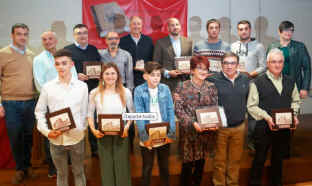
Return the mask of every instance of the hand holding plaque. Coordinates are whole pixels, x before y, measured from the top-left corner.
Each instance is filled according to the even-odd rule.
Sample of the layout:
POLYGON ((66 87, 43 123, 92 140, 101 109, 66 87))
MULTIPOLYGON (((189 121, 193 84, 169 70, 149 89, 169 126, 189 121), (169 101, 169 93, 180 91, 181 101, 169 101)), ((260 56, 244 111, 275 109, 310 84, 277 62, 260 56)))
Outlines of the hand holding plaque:
POLYGON ((191 56, 184 56, 182 57, 175 57, 175 61, 176 69, 177 70, 183 73, 190 73, 190 62, 191 56))
POLYGON ((100 79, 101 74, 102 70, 102 63, 100 62, 84 62, 83 65, 83 70, 84 74, 88 76, 88 79, 100 79))
POLYGON ((118 135, 122 136, 123 135, 124 125, 121 114, 99 114, 98 116, 99 126, 99 130, 105 135, 118 135))
POLYGON ((147 132, 149 136, 149 141, 150 139, 151 143, 152 146, 166 143, 167 135, 168 131, 169 123, 150 123, 145 125, 146 129, 147 132))
POLYGON ((48 122, 48 128, 52 130, 55 130, 64 132, 68 130, 76 127, 75 123, 73 119, 72 113, 69 107, 49 113, 46 114, 47 124, 48 122))
POLYGON ((277 130, 281 129, 285 129, 286 128, 291 129, 295 128, 294 118, 293 109, 289 108, 283 108, 281 109, 273 109, 272 112, 272 118, 275 125, 274 124, 273 129, 277 129, 277 130))
POLYGON ((222 121, 220 116, 219 107, 217 106, 213 106, 209 107, 200 109, 196 109, 196 111, 197 121, 202 131, 203 130, 208 130, 211 128, 218 128, 222 126, 222 121))

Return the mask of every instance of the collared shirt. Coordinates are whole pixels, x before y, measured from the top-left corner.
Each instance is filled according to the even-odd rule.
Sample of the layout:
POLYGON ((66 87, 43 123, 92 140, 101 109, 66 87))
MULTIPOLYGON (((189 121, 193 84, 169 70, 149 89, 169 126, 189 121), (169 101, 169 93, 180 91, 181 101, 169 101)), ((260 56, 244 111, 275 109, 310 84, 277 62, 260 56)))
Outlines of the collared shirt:
POLYGON ((45 116, 47 112, 47 108, 49 108, 49 112, 53 112, 69 107, 72 113, 76 128, 66 131, 56 138, 49 138, 50 142, 56 145, 64 145, 64 146, 77 144, 79 142, 84 138, 85 132, 84 132, 87 126, 86 121, 88 102, 88 91, 87 84, 77 79, 71 78, 70 84, 66 84, 60 81, 58 77, 57 78, 45 84, 42 88, 40 96, 35 110, 35 114, 38 121, 37 128, 41 133, 47 137, 51 130, 48 128, 47 121, 45 116))
POLYGON ((139 41, 141 38, 141 34, 139 38, 134 37, 130 34, 131 37, 136 44, 137 46, 139 41))
POLYGON ((99 52, 101 56, 101 61, 105 63, 114 62, 117 66, 119 70, 122 77, 122 83, 127 85, 125 86, 131 90, 134 88, 133 76, 133 65, 132 58, 129 52, 119 48, 117 53, 115 57, 112 57, 108 49, 102 50, 104 51, 99 51, 99 52))
MULTIPOLYGON (((33 72, 35 85, 37 90, 40 92, 43 85, 47 82, 54 79, 58 76, 58 72, 57 72, 55 67, 54 64, 55 63, 53 55, 48 51, 44 50, 46 51, 44 51, 34 58, 33 65, 33 72)), ((72 77, 77 79, 77 73, 74 65, 71 70, 72 76, 72 77)))
POLYGON ((176 57, 180 57, 181 55, 181 45, 180 36, 178 39, 174 39, 170 34, 169 36, 170 40, 175 53, 176 57))
POLYGON ((26 51, 26 46, 24 50, 19 49, 19 48, 12 44, 10 44, 10 47, 13 49, 17 52, 23 55, 24 55, 26 51))
POLYGON ((88 44, 84 47, 82 47, 79 43, 75 41, 74 44, 79 48, 83 50, 86 50, 88 46, 88 44))
MULTIPOLYGON (((270 117, 270 115, 264 110, 259 107, 259 94, 256 86, 254 82, 250 84, 250 89, 247 104, 248 112, 257 120, 261 120, 270 117)), ((277 90, 280 95, 281 95, 283 88, 282 81, 283 77, 282 74, 279 78, 275 78, 273 74, 271 72, 267 71, 266 70, 266 74, 268 77, 272 82, 274 86, 277 90)), ((296 85, 296 83, 292 92, 292 100, 291 107, 294 111, 297 114, 300 106, 300 99, 298 90, 296 85)))
POLYGON ((238 77, 240 72, 238 71, 237 70, 236 74, 233 79, 229 78, 226 73, 225 74, 222 70, 223 75, 234 84, 235 79, 238 77))

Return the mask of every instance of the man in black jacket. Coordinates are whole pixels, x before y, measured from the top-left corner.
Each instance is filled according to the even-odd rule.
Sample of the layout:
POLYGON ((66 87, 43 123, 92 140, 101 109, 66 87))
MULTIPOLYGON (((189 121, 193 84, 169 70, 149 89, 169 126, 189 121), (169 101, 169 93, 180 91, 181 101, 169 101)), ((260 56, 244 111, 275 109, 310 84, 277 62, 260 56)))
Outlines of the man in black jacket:
POLYGON ((120 45, 119 43, 120 48, 125 50, 129 52, 131 55, 133 60, 134 70, 134 83, 135 87, 145 82, 143 78, 144 65, 140 66, 140 64, 143 64, 149 61, 152 61, 153 53, 153 47, 154 49, 153 43, 151 38, 141 33, 143 24, 141 18, 137 16, 132 16, 130 19, 130 34, 129 34, 125 36, 120 39, 120 45))
MULTIPOLYGON (((75 41, 73 44, 63 47, 68 50, 72 53, 72 59, 74 62, 75 67, 77 71, 78 77, 79 80, 84 81, 87 83, 89 92, 98 86, 98 79, 88 79, 87 75, 83 73, 83 64, 84 62, 93 61, 100 61, 101 58, 99 53, 96 47, 92 45, 88 44, 88 28, 86 25, 82 24, 76 24, 73 29, 73 33, 75 41)), ((97 156, 97 142, 89 128, 88 130, 88 135, 91 148, 91 150, 92 156, 97 156)))

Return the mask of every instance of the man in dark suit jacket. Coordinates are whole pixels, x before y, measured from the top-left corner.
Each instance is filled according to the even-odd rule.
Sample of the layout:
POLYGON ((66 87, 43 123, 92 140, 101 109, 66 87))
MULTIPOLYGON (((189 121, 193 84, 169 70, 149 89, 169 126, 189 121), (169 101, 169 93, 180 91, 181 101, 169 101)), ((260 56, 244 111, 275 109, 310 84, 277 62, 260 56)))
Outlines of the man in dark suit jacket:
POLYGON ((186 79, 188 75, 180 72, 181 71, 176 70, 175 63, 175 57, 188 56, 192 56, 192 41, 180 35, 181 29, 181 25, 178 19, 174 18, 169 18, 168 23, 168 28, 169 34, 168 36, 157 41, 154 51, 153 60, 159 62, 163 66, 164 70, 164 78, 162 78, 163 83, 167 84, 170 88, 173 92, 177 86, 177 83, 186 79))
POLYGON ((125 36, 120 39, 120 45, 119 43, 120 48, 125 50, 129 52, 131 55, 133 60, 134 70, 134 83, 135 87, 145 82, 143 78, 143 74, 144 68, 136 68, 137 63, 145 63, 149 61, 152 61, 153 53, 154 46, 151 38, 141 33, 142 31, 142 20, 140 17, 136 16, 132 16, 130 19, 130 34, 129 34, 125 36))

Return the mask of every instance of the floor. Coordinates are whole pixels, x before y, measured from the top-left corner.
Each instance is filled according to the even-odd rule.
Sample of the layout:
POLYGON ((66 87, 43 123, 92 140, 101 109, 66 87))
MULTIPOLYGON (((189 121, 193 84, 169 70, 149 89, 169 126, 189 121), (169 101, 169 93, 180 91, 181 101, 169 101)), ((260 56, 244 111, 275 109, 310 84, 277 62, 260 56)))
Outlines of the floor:
MULTIPOLYGON (((312 186, 312 173, 311 169, 312 165, 312 125, 310 125, 312 118, 312 114, 308 114, 300 117, 300 126, 294 134, 292 145, 292 156, 289 160, 285 160, 283 176, 285 186, 312 186)), ((179 186, 179 175, 181 167, 181 162, 179 159, 177 148, 177 144, 176 143, 171 146, 170 166, 169 164, 170 172, 170 178, 171 186, 179 186)), ((100 185, 100 176, 97 158, 92 158, 88 156, 85 161, 86 169, 86 174, 88 182, 87 186, 96 186, 100 185)), ((139 148, 136 141, 136 145, 133 152, 130 157, 131 165, 132 180, 133 186, 139 186, 142 163, 139 148)), ((32 180, 27 180, 20 186, 51 186, 56 185, 56 180, 47 178, 47 168, 45 164, 35 169, 39 176, 39 178, 32 180)), ((240 174, 240 186, 247 186, 247 182, 251 163, 253 157, 245 150, 242 159, 240 174)), ((212 166, 213 160, 208 158, 205 165, 205 171, 202 182, 202 186, 207 186, 211 185, 212 166)), ((11 178, 14 174, 14 169, 0 169, 0 186, 9 186, 11 178)), ((157 186, 161 184, 158 175, 157 163, 155 160, 155 165, 153 171, 152 186, 157 186)), ((267 171, 265 168, 265 172, 263 182, 265 186, 267 185, 267 171)), ((70 176, 70 185, 74 185, 73 183, 72 176, 70 176)), ((266 162, 266 166, 268 166, 270 162, 266 162)))

